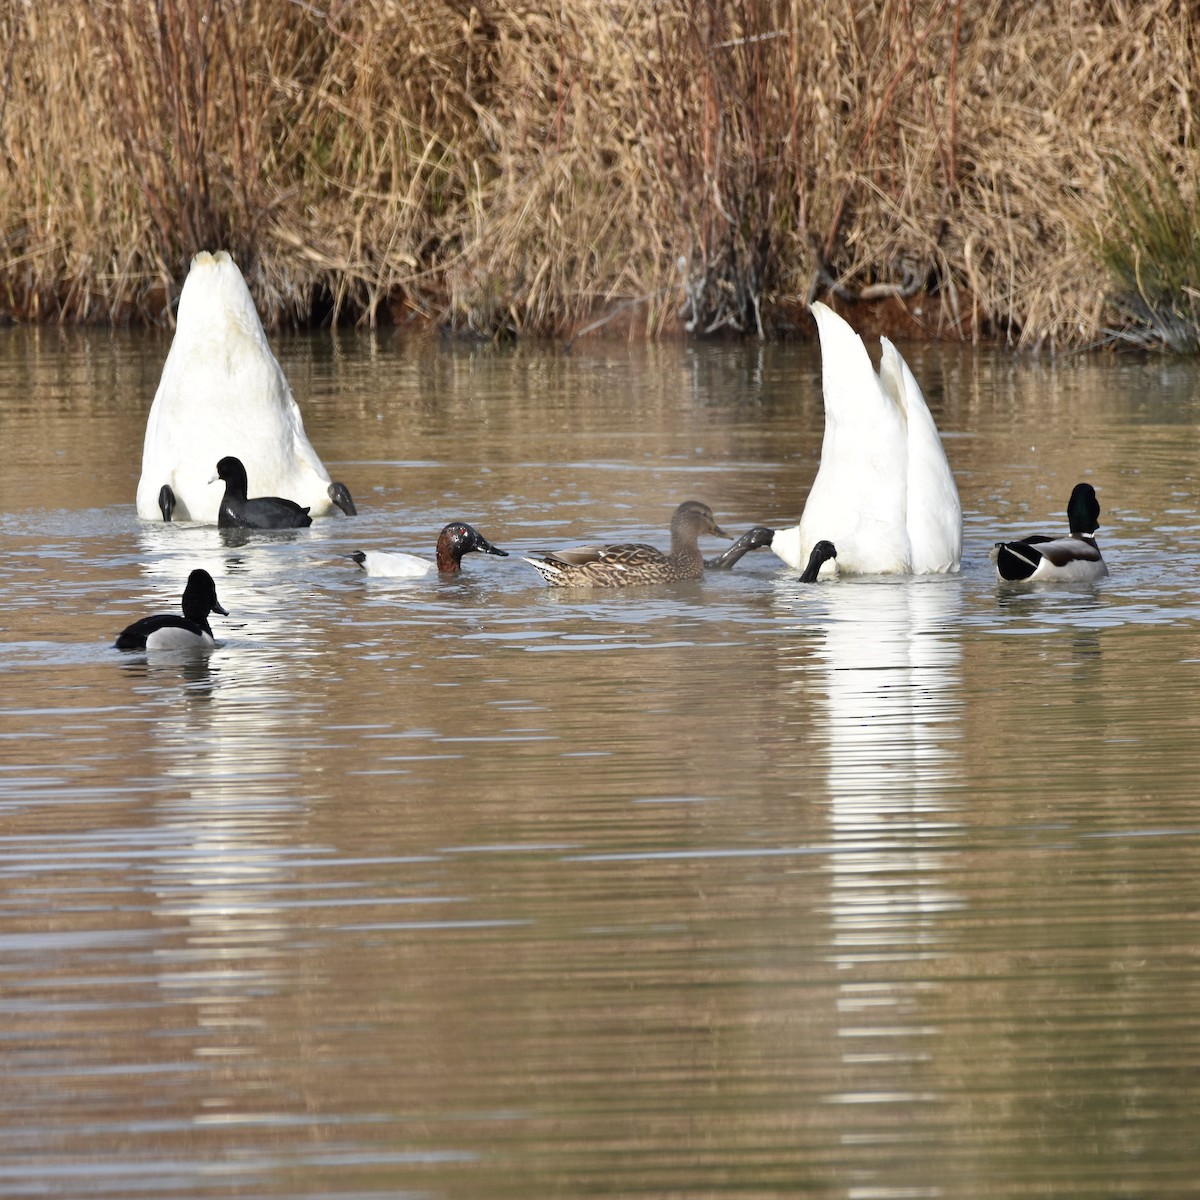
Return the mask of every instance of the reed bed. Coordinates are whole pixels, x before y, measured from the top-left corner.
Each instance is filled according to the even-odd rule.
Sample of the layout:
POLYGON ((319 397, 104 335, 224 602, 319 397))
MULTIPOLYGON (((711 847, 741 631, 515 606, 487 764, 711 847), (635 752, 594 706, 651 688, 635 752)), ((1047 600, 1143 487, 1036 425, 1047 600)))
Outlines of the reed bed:
POLYGON ((1113 338, 1151 344, 1190 322, 1194 339, 1200 253, 1179 213, 1195 213, 1196 107, 1200 62, 1194 6, 1161 0, 891 0, 874 6, 845 0, 609 0, 567 5, 421 0, 92 0, 8 0, 0 9, 0 310, 23 320, 167 322, 192 252, 224 245, 238 258, 268 324, 418 319, 477 334, 576 337, 599 332, 769 335, 796 327, 813 296, 884 307, 931 336, 1001 337, 1016 345, 1087 345, 1113 338), (1186 259, 1187 269, 1149 270, 1164 258, 1186 259))

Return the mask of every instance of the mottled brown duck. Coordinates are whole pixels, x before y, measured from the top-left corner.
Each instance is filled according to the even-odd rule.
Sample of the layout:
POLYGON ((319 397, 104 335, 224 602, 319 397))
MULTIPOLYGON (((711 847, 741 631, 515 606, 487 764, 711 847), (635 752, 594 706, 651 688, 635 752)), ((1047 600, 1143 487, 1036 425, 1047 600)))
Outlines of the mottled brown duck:
POLYGON ((525 558, 552 587, 618 587, 663 584, 702 578, 704 571, 704 560, 698 545, 699 536, 730 537, 717 524, 710 506, 698 501, 687 501, 677 508, 671 521, 671 548, 667 553, 645 543, 627 543, 579 547, 547 553, 537 558, 525 558))

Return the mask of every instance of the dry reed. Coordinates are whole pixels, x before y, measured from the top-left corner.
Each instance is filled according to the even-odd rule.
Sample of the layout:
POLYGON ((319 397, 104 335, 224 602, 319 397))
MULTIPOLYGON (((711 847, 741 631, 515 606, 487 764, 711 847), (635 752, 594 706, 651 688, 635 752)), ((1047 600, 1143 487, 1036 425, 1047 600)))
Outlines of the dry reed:
POLYGON ((166 320, 193 251, 222 244, 236 253, 269 324, 418 317, 481 334, 578 335, 605 325, 655 334, 669 331, 766 333, 788 327, 811 297, 830 291, 850 301, 894 296, 932 334, 1003 337, 1015 344, 1087 345, 1135 325, 1145 341, 1155 337, 1105 246, 1129 244, 1156 223, 1128 205, 1127 179, 1167 180, 1190 199, 1200 64, 1193 7, 1164 0, 894 0, 870 7, 837 0, 709 0, 545 6, 440 0, 159 0, 152 6, 120 0, 9 0, 0 13, 0 205, 0 309, 27 320, 166 320))

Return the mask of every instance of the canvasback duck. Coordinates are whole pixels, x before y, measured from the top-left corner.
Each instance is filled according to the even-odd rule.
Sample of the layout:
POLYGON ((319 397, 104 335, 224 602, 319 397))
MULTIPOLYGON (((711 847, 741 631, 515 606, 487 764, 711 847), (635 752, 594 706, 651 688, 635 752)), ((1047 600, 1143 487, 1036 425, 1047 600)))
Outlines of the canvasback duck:
POLYGON ((268 341, 244 278, 227 251, 196 253, 179 299, 176 330, 147 420, 137 498, 137 513, 145 519, 217 521, 220 498, 208 485, 212 463, 233 449, 264 492, 292 497, 318 517, 338 508, 352 516, 356 509, 345 485, 332 481, 305 433, 301 413, 268 341))
POLYGON ((509 553, 493 545, 466 522, 456 521, 448 524, 442 529, 437 540, 434 561, 410 553, 387 551, 356 551, 349 556, 370 576, 392 578, 418 578, 432 573, 451 574, 461 571, 461 558, 468 553, 475 552, 504 557, 509 553))
POLYGON ((547 553, 537 558, 525 558, 552 587, 615 587, 671 583, 702 578, 704 571, 704 560, 698 546, 698 537, 707 534, 725 538, 730 537, 717 524, 709 505, 696 501, 686 501, 677 508, 671 521, 671 549, 666 553, 642 542, 580 547, 547 553))

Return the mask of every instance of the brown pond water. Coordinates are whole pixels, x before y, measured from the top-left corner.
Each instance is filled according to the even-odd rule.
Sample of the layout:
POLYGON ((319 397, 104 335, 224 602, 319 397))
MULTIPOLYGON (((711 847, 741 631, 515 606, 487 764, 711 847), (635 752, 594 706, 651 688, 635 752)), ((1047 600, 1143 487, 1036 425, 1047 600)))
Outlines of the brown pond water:
POLYGON ((960 347, 904 347, 942 428, 967 516, 961 577, 803 586, 764 551, 699 584, 594 596, 548 592, 519 552, 598 538, 659 541, 679 500, 704 498, 727 528, 796 521, 817 463, 821 432, 818 362, 811 347, 475 349, 362 335, 295 337, 278 346, 316 447, 358 500, 360 516, 234 544, 213 528, 143 524, 133 511, 145 417, 167 345, 154 336, 4 329, 0 344, 0 1196, 445 1198, 807 1196, 824 1198, 1186 1196, 1200 1188, 1200 602, 1200 378, 1191 364, 1103 357, 1030 360, 960 347), (1111 577, 1100 586, 1053 590, 997 587, 985 552, 995 538, 1060 527, 1072 483, 1097 484, 1111 577), (213 620, 221 646, 204 662, 118 654, 111 638, 136 615, 174 608, 190 567, 207 566, 231 615, 213 620), (471 556, 459 580, 368 581, 343 556, 359 547, 430 551, 438 528, 465 517, 512 557, 471 556))

